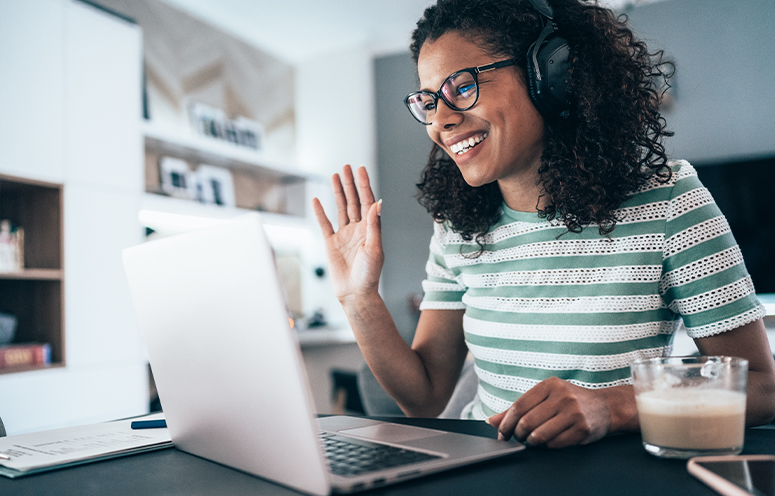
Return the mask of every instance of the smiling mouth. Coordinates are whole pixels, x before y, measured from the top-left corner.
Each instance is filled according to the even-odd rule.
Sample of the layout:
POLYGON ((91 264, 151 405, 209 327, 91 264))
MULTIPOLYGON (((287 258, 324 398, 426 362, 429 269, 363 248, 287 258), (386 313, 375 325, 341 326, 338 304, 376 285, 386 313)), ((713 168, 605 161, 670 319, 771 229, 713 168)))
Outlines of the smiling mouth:
POLYGON ((488 133, 484 133, 464 140, 450 146, 450 150, 457 155, 461 155, 466 153, 475 147, 484 140, 488 137, 488 133))

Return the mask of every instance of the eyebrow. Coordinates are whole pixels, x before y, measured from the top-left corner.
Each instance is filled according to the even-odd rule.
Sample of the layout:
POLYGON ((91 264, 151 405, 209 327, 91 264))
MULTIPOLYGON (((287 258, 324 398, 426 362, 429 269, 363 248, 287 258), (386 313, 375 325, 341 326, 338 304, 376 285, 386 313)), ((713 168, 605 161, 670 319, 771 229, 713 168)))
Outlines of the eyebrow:
MULTIPOLYGON (((447 80, 448 79, 453 75, 466 69, 469 69, 478 66, 474 66, 472 67, 465 67, 461 69, 456 70, 450 73, 443 79, 442 80, 441 85, 443 85, 447 80)), ((440 86, 436 89, 426 88, 422 88, 417 91, 420 91, 432 93, 436 93, 439 89, 440 91, 440 86)), ((419 75, 418 77, 418 84, 419 82, 419 75)))

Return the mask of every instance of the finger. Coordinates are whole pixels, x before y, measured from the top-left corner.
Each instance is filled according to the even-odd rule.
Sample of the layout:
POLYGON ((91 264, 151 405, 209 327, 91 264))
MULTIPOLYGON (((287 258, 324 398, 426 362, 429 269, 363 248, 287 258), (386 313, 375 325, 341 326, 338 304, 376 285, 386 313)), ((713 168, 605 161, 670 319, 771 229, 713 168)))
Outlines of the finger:
POLYGON ((322 233, 325 238, 329 237, 334 234, 334 230, 332 225, 326 214, 322 205, 318 198, 313 198, 312 203, 314 212, 322 233))
POLYGON ((360 199, 360 208, 362 217, 366 218, 368 212, 374 202, 374 196, 371 187, 367 169, 362 166, 358 168, 356 181, 360 199))
POLYGON ((381 221, 380 216, 381 214, 382 200, 378 201, 380 202, 372 203, 366 214, 367 228, 365 243, 367 250, 373 253, 382 249, 381 236, 381 221))
POLYGON ((339 174, 335 173, 332 177, 332 184, 336 206, 337 206, 338 216, 338 223, 340 228, 348 224, 349 222, 349 218, 347 212, 347 202, 339 174))
POLYGON ((517 423, 514 432, 514 436, 519 440, 526 440, 546 423, 550 421, 561 413, 556 404, 549 399, 547 399, 532 408, 523 414, 517 423))
POLYGON ((499 433, 499 438, 509 439, 514 434, 520 441, 528 435, 521 431, 519 434, 524 434, 520 437, 517 432, 517 427, 522 418, 538 406, 545 402, 549 395, 549 388, 541 387, 541 382, 521 395, 506 412, 498 427, 499 433))
POLYGON ((494 427, 498 428, 503 418, 506 414, 508 410, 506 410, 506 411, 495 414, 491 416, 486 419, 485 420, 486 423, 494 427))
POLYGON ((347 212, 350 222, 357 222, 361 220, 360 201, 351 166, 347 165, 343 169, 343 176, 342 181, 347 204, 347 212))
POLYGON ((585 440, 586 436, 585 432, 574 424, 571 419, 567 418, 563 419, 557 416, 555 425, 547 426, 546 432, 537 432, 535 435, 536 442, 550 448, 562 448, 570 446, 582 444, 585 440))
POLYGON ((515 435, 515 431, 522 414, 513 404, 506 411, 498 426, 498 440, 508 440, 515 435))

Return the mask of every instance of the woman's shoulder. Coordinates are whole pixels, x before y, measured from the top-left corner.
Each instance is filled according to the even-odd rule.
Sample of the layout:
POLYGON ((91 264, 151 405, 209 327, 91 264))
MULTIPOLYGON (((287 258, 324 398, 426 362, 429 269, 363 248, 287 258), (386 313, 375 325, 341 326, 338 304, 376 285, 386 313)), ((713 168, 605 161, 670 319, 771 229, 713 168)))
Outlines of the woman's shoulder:
POLYGON ((663 175, 654 173, 647 180, 635 193, 643 193, 657 189, 668 188, 675 188, 679 183, 686 182, 698 182, 697 173, 696 169, 686 160, 675 160, 667 162, 670 172, 670 176, 667 180, 663 175))
POLYGON ((683 178, 691 176, 697 176, 697 171, 688 161, 680 159, 682 160, 677 160, 669 161, 668 165, 676 181, 680 178, 683 178))

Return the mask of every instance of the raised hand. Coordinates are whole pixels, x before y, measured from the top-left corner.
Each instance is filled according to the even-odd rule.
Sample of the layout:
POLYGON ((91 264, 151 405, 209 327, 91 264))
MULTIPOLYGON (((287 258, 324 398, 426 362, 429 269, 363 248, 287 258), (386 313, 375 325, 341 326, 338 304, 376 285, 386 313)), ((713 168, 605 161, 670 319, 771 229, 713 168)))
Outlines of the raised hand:
POLYGON ((343 168, 342 175, 334 174, 332 178, 333 187, 338 213, 338 230, 334 231, 333 227, 318 199, 313 199, 313 207, 324 238, 333 288, 338 299, 343 303, 347 300, 361 295, 376 294, 384 258, 381 241, 380 219, 381 201, 375 203, 366 168, 360 167, 357 171, 357 180, 348 164, 343 168))

